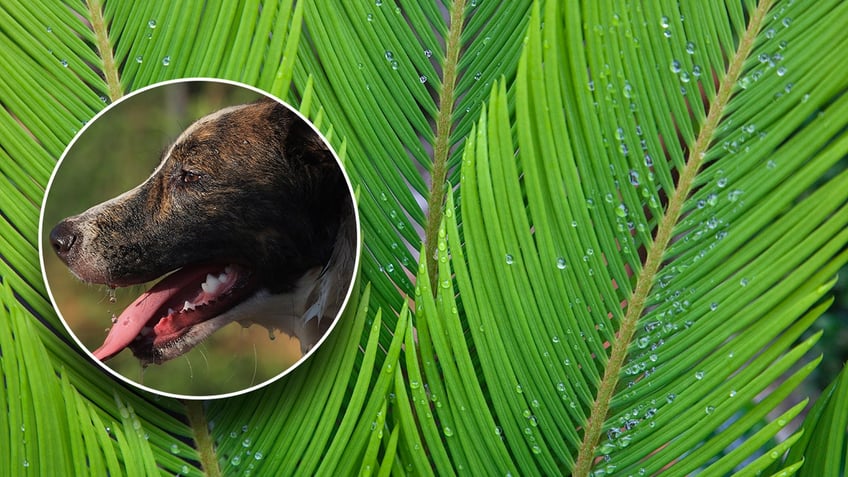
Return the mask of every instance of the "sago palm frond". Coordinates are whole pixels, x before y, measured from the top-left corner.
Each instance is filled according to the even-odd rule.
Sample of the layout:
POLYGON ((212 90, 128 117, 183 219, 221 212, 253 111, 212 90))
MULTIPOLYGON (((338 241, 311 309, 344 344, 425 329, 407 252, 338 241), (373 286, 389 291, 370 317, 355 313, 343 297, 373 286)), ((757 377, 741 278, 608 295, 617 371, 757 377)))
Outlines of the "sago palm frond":
POLYGON ((647 475, 793 473, 840 475, 846 460, 829 458, 845 446, 844 375, 809 412, 803 431, 778 433, 805 409, 805 401, 789 397, 820 359, 807 353, 819 335, 800 340, 829 304, 828 291, 848 255, 848 175, 840 164, 848 151, 848 72, 836 55, 847 47, 848 6, 836 0, 712 2, 658 0, 643 3, 555 1, 169 2, 50 3, 9 1, 0 8, 0 174, 0 273, 3 283, 0 335, 0 433, 0 474, 74 474, 287 475, 296 474, 647 475), (322 128, 339 151, 358 190, 365 246, 359 285, 340 325, 318 353, 288 377, 249 395, 207 402, 183 402, 144 394, 109 379, 72 347, 47 298, 38 265, 38 209, 53 165, 77 130, 108 102, 158 80, 198 76, 227 78, 255 85, 295 104, 322 128))

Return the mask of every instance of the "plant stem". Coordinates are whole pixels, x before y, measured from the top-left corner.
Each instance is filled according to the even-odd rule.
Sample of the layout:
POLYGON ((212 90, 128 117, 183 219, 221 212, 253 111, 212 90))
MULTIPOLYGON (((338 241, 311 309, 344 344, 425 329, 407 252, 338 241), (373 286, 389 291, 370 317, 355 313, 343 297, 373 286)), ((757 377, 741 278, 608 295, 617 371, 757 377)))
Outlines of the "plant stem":
POLYGON ((114 58, 108 33, 108 27, 103 17, 102 6, 102 0, 88 0, 86 3, 88 8, 91 21, 91 26, 96 38, 96 45, 100 56, 103 62, 103 70, 109 93, 110 100, 114 101, 123 96, 123 92, 120 83, 118 70, 114 58))
POLYGON ((443 68, 442 86, 439 109, 436 121, 436 141, 434 147, 434 157, 431 178, 431 186, 428 202, 428 218, 425 231, 425 260, 427 264, 431 283, 431 288, 435 295, 437 276, 437 262, 434 257, 438 241, 437 235, 443 212, 443 207, 446 191, 446 178, 448 170, 448 160, 450 153, 453 109, 455 101, 455 89, 457 77, 457 67, 459 54, 461 47, 461 36, 465 6, 465 0, 460 0, 453 3, 450 13, 450 24, 446 46, 446 53, 443 68))
POLYGON ((200 457, 200 462, 205 474, 209 477, 219 477, 222 475, 219 466, 213 442, 209 433, 208 424, 205 415, 202 402, 200 401, 191 400, 186 402, 186 412, 194 437, 195 445, 200 457))
POLYGON ((618 339, 613 342, 610 356, 597 392, 596 399, 586 425, 583 439, 572 475, 579 476, 588 475, 595 461, 595 453, 609 409, 610 402, 617 385, 620 373, 627 357, 627 351, 633 339, 639 320, 643 313, 646 301, 680 216, 684 203, 691 193, 694 181, 702 165, 704 155, 708 149, 725 107, 729 102, 733 88, 739 78, 745 61, 749 56, 765 16, 771 6, 771 0, 763 0, 752 14, 746 32, 741 38, 736 52, 731 59, 716 96, 709 106, 709 113, 690 152, 685 166, 681 171, 675 191, 670 197, 667 209, 659 224, 653 244, 650 248, 643 267, 639 275, 636 287, 628 303, 627 311, 618 333, 618 339))

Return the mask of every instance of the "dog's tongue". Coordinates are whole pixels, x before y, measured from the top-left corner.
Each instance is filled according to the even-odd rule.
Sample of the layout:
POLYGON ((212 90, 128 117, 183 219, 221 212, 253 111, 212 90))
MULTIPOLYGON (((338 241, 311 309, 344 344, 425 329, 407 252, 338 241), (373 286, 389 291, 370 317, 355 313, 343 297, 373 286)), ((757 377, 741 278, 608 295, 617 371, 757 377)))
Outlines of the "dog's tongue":
POLYGON ((222 266, 201 266, 199 267, 186 267, 175 272, 160 281, 144 293, 123 311, 113 325, 102 345, 93 353, 96 358, 103 360, 110 358, 126 348, 141 332, 144 327, 168 306, 180 306, 186 300, 192 300, 200 293, 201 285, 206 279, 207 274, 214 274, 222 272, 222 266))

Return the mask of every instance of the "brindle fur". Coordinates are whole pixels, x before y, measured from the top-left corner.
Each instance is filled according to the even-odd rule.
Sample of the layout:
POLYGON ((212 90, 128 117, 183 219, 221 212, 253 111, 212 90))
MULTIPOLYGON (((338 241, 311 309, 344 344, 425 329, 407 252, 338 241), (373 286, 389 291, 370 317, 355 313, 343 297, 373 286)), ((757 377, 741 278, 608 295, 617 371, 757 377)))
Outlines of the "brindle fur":
POLYGON ((167 151, 155 173, 140 186, 118 197, 61 222, 56 229, 76 234, 78 243, 62 258, 83 281, 119 286, 149 281, 183 265, 217 259, 222 263, 249 263, 272 293, 286 291, 304 271, 328 260, 342 214, 350 214, 349 196, 344 178, 331 153, 308 125, 284 106, 274 101, 262 101, 224 113, 210 121, 197 123, 167 151))
POLYGON ((192 124, 163 155, 160 165, 146 181, 130 191, 59 223, 51 234, 60 257, 81 280, 111 286, 125 286, 149 281, 183 266, 196 263, 241 263, 251 270, 270 294, 281 294, 293 289, 308 270, 328 264, 341 223, 351 223, 352 205, 347 183, 334 157, 317 134, 301 119, 275 100, 261 100, 255 103, 224 109, 192 124))

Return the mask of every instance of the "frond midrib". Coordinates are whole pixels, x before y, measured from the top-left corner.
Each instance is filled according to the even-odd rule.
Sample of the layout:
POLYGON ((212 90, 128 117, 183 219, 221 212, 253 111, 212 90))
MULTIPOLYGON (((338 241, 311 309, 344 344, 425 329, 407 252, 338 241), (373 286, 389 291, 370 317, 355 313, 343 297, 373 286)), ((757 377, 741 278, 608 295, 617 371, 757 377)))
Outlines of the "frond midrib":
POLYGON ((456 100, 455 91, 457 80, 457 70, 461 45, 461 35, 464 22, 465 0, 458 0, 452 6, 450 13, 450 24, 447 39, 445 60, 442 67, 442 85, 439 108, 436 120, 436 136, 434 146, 432 174, 428 202, 428 215, 424 240, 425 257, 431 282, 431 288, 436 291, 437 261, 433 258, 438 241, 438 231, 442 221, 443 207, 446 191, 446 180, 448 169, 448 161, 451 150, 451 133, 453 126, 453 108, 456 100))
POLYGON ((107 84, 109 95, 109 99, 113 102, 123 96, 123 93, 120 82, 118 69, 116 64, 109 35, 108 26, 103 16, 102 0, 90 0, 85 3, 89 11, 89 17, 91 21, 91 27, 95 35, 98 52, 103 62, 103 73, 107 84))
POLYGON ((644 311, 646 302, 683 209, 684 204, 693 189, 697 175, 703 164, 703 159, 716 132, 724 110, 732 96, 733 88, 742 73, 745 61, 752 51, 757 34, 771 5, 772 0, 763 0, 751 15, 746 32, 740 39, 737 50, 729 62, 727 70, 716 96, 710 104, 708 115, 688 156, 685 167, 681 170, 676 188, 669 199, 666 211, 659 223, 654 240, 650 247, 627 307, 627 311, 619 329, 618 338, 613 344, 603 377, 598 387, 596 398, 586 425, 583 439, 572 475, 588 475, 594 462, 596 450, 623 365, 627 358, 627 353, 636 331, 638 322, 644 311))

